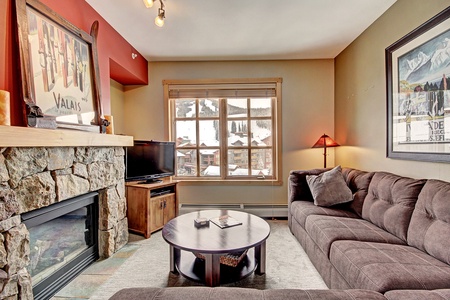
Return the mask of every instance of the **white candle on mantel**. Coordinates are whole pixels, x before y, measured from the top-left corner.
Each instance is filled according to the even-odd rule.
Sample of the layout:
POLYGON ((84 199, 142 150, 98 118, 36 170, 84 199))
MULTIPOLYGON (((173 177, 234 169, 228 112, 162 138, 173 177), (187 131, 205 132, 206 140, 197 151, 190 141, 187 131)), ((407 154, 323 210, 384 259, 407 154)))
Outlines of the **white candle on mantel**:
POLYGON ((0 90, 0 125, 10 125, 10 94, 8 91, 0 90))

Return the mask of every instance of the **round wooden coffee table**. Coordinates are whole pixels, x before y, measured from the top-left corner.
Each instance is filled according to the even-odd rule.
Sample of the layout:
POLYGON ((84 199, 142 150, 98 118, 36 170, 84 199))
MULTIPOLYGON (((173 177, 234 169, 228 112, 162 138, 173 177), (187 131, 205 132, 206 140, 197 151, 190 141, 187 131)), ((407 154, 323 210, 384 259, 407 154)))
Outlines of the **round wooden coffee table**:
POLYGON ((266 265, 266 240, 270 233, 270 228, 268 223, 260 217, 243 212, 227 210, 206 210, 181 215, 168 222, 162 230, 162 236, 170 246, 170 271, 176 274, 180 273, 191 280, 203 282, 209 286, 217 286, 221 283, 233 282, 241 279, 249 275, 254 271, 259 275, 264 274, 266 265), (223 229, 211 222, 209 226, 197 228, 194 224, 195 218, 214 218, 227 215, 239 221, 243 224, 223 229), (237 267, 232 267, 220 263, 220 257, 229 253, 239 252, 244 250, 248 250, 247 254, 237 267), (204 259, 200 259, 192 253, 201 253, 204 259))

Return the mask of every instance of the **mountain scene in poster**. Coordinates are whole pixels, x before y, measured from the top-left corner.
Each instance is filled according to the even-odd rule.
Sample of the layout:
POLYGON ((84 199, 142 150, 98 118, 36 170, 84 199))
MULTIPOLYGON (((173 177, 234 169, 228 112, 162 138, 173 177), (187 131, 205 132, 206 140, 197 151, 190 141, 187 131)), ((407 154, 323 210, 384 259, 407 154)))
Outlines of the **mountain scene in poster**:
POLYGON ((429 143, 450 142, 450 29, 431 39, 408 52, 398 58, 398 89, 399 93, 393 105, 394 113, 394 128, 398 143, 429 143))

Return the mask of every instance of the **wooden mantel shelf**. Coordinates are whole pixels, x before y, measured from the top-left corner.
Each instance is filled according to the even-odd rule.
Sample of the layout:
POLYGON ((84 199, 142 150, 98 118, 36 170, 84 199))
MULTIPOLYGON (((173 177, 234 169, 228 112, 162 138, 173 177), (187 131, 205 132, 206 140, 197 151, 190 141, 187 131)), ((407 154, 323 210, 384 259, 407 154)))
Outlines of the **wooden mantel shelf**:
POLYGON ((36 128, 9 126, 0 126, 0 147, 41 147, 92 146, 133 146, 133 136, 112 135, 73 130, 68 130, 56 129, 58 130, 36 128))

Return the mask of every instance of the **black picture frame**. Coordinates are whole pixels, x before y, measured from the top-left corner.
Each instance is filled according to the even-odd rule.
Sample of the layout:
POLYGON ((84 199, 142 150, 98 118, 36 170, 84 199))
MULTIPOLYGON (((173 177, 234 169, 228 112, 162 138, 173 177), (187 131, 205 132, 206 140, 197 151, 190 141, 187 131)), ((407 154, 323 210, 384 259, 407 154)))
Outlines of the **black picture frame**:
POLYGON ((16 0, 16 6, 22 87, 22 94, 25 106, 24 110, 27 126, 32 127, 74 129, 101 133, 102 118, 102 108, 100 98, 100 82, 96 42, 98 30, 98 21, 93 23, 90 34, 81 30, 62 17, 38 0, 16 0))
POLYGON ((450 162, 450 6, 390 46, 385 49, 387 104, 387 158, 437 162, 450 162))

